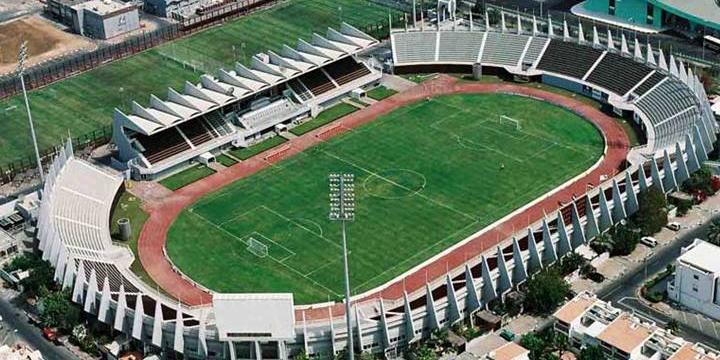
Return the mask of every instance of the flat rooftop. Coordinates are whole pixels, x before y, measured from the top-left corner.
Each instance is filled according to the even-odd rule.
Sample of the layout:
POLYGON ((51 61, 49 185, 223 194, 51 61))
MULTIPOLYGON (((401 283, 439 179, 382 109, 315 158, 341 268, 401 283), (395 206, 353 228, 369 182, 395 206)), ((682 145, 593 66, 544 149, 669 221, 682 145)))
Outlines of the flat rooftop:
POLYGON ((696 19, 711 23, 713 23, 716 27, 720 27, 720 7, 715 2, 715 0, 658 0, 659 4, 667 9, 673 9, 677 12, 685 14, 696 19))
POLYGON ((554 317, 565 323, 570 324, 585 313, 597 300, 597 298, 587 293, 582 293, 569 301, 554 313, 554 317))
POLYGON ((714 245, 704 241, 697 241, 692 245, 692 248, 680 256, 678 260, 684 263, 689 264, 702 270, 712 273, 720 273, 720 253, 720 247, 714 245))
POLYGON ((612 346, 629 354, 644 343, 648 339, 652 333, 649 327, 645 326, 628 314, 622 314, 605 328, 605 329, 598 337, 598 339, 612 346))
POLYGON ((85 9, 96 13, 100 15, 104 15, 127 9, 131 9, 134 8, 134 5, 130 3, 124 3, 111 0, 84 0, 86 1, 81 1, 73 8, 80 9, 85 9))

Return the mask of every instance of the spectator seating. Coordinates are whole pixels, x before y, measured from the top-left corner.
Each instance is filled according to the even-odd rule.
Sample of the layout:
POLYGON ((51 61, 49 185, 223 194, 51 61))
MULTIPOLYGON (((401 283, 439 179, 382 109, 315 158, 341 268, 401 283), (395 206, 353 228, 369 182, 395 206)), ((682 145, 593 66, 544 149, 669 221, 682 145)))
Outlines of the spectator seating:
POLYGON ((190 149, 190 146, 187 141, 183 138, 175 127, 173 127, 162 131, 150 136, 138 134, 135 138, 145 150, 141 152, 151 164, 154 164, 190 149))
POLYGON ((638 96, 643 96, 646 92, 650 90, 661 81, 667 77, 659 72, 655 72, 641 84, 632 91, 638 96))
POLYGON ((232 125, 227 121, 225 119, 222 114, 216 112, 212 112, 204 115, 203 117, 206 123, 214 134, 216 134, 216 137, 220 137, 228 135, 232 133, 233 131, 232 125))
POLYGON ((482 56, 482 63, 485 64, 507 66, 517 66, 520 59, 523 53, 529 37, 521 35, 490 32, 487 35, 482 56))
POLYGON ((307 101, 312 99, 312 95, 308 89, 301 83, 300 83, 298 79, 294 79, 288 82, 288 84, 289 88, 296 94, 299 96, 302 101, 307 101))
POLYGON ((111 292, 118 292, 121 284, 122 284, 126 293, 136 293, 140 291, 134 284, 126 279, 122 272, 118 269, 116 265, 111 263, 98 261, 84 260, 85 278, 88 279, 92 270, 95 270, 96 276, 98 283, 98 289, 102 289, 104 280, 107 276, 110 289, 111 292))
POLYGON ((341 86, 364 76, 370 74, 370 70, 362 62, 358 62, 351 57, 347 57, 325 67, 326 72, 334 79, 337 84, 341 86))
POLYGON ((198 146, 203 144, 213 139, 216 135, 207 128, 202 119, 194 119, 178 125, 178 128, 185 136, 194 146, 198 146))
POLYGON ((419 63, 434 62, 435 60, 438 33, 435 31, 430 31, 426 32, 396 33, 392 35, 395 46, 395 53, 398 63, 419 63))
POLYGON ((549 40, 543 37, 533 37, 522 61, 524 65, 525 64, 531 65, 535 63, 535 62, 540 56, 545 46, 549 40))
POLYGON ((617 94, 623 96, 633 88, 649 74, 652 72, 652 69, 632 59, 608 51, 595 67, 587 78, 588 82, 596 84, 617 94))
POLYGON ((678 80, 669 78, 668 79, 636 101, 636 105, 652 124, 655 128, 656 144, 656 148, 672 145, 676 140, 686 134, 688 130, 700 117, 700 112, 697 106, 695 97, 691 90, 678 80))
POLYGON ((439 46, 438 61, 443 62, 448 62, 473 63, 477 62, 478 55, 482 46, 483 38, 484 33, 480 32, 459 31, 457 32, 441 32, 439 46))
POLYGON ((321 69, 317 69, 301 76, 297 79, 315 96, 318 96, 323 94, 336 88, 336 87, 333 83, 321 69))
POLYGON ((575 43, 552 39, 537 66, 538 69, 579 79, 582 79, 587 72, 594 64, 604 51, 585 46, 579 45, 575 43))

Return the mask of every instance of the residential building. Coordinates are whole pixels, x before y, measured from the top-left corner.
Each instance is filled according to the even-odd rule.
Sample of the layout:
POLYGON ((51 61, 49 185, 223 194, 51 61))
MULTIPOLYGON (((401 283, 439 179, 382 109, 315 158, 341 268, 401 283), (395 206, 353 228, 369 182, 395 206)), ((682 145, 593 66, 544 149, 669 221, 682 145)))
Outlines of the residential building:
POLYGON ((582 292, 562 306, 554 315, 554 327, 555 331, 568 337, 568 341, 572 350, 578 352, 588 346, 600 346, 607 359, 628 360, 683 360, 687 359, 704 360, 720 360, 720 352, 703 344, 694 344, 687 341, 658 326, 654 322, 624 312, 614 307, 611 303, 600 300, 594 294, 587 292, 582 292))
POLYGON ((681 256, 677 258, 674 277, 668 284, 667 290, 669 299, 689 308, 715 319, 720 320, 720 268, 720 247, 696 238, 692 244, 681 249, 681 256))

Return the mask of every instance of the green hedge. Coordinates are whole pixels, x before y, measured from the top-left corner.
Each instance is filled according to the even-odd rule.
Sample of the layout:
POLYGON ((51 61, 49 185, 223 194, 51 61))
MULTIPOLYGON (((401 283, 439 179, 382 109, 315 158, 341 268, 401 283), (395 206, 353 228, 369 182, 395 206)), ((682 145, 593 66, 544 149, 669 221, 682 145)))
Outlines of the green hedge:
POLYGON ((215 171, 203 165, 199 165, 190 168, 161 180, 159 183, 169 189, 174 191, 215 173, 215 171))
POLYGON ((275 136, 270 138, 246 148, 237 149, 229 152, 230 154, 239 159, 244 160, 248 159, 258 154, 282 144, 287 141, 285 138, 279 136, 275 136))

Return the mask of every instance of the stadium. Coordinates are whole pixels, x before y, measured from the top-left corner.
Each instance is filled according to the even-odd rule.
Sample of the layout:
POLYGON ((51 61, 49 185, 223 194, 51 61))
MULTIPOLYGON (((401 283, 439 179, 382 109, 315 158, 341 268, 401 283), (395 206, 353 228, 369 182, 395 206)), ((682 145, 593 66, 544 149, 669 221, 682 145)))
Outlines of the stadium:
POLYGON ((253 56, 249 65, 202 76, 199 83, 186 82, 181 92, 171 88, 164 98, 151 94, 147 107, 133 101, 130 111, 114 110, 112 143, 118 150, 112 164, 124 174, 120 177, 75 156, 71 141, 59 152, 46 176, 37 226, 40 251, 56 270, 54 275, 86 312, 135 339, 190 359, 287 359, 302 353, 328 359, 344 349, 348 332, 342 294, 342 257, 339 225, 327 219, 327 177, 330 172, 351 172, 356 178, 357 215, 348 226, 352 290, 350 323, 357 351, 394 356, 435 329, 448 327, 497 302, 539 270, 583 245, 638 210, 638 194, 653 186, 667 193, 674 190, 706 161, 716 141, 717 125, 698 77, 684 64, 647 44, 607 35, 570 33, 567 23, 502 15, 498 24, 456 18, 453 2, 439 1, 436 23, 417 18, 382 42, 346 23, 291 46, 253 56), (280 130, 299 127, 348 94, 363 94, 382 80, 383 72, 399 74, 438 73, 431 79, 323 125, 146 204, 150 215, 140 232, 137 254, 111 238, 109 221, 127 187, 148 183, 189 166, 190 161, 212 161, 228 148, 246 148, 280 130), (590 98, 635 123, 647 141, 631 148, 627 133, 614 118, 580 98, 590 98), (478 79, 488 73, 509 75, 518 83, 488 83, 460 79, 444 74, 469 74, 478 79), (138 261, 153 283, 130 270, 138 261), (372 55, 389 48, 387 62, 379 61, 372 55), (540 83, 555 91, 524 86, 524 82, 540 83), (515 20, 514 31, 505 23, 515 20))

